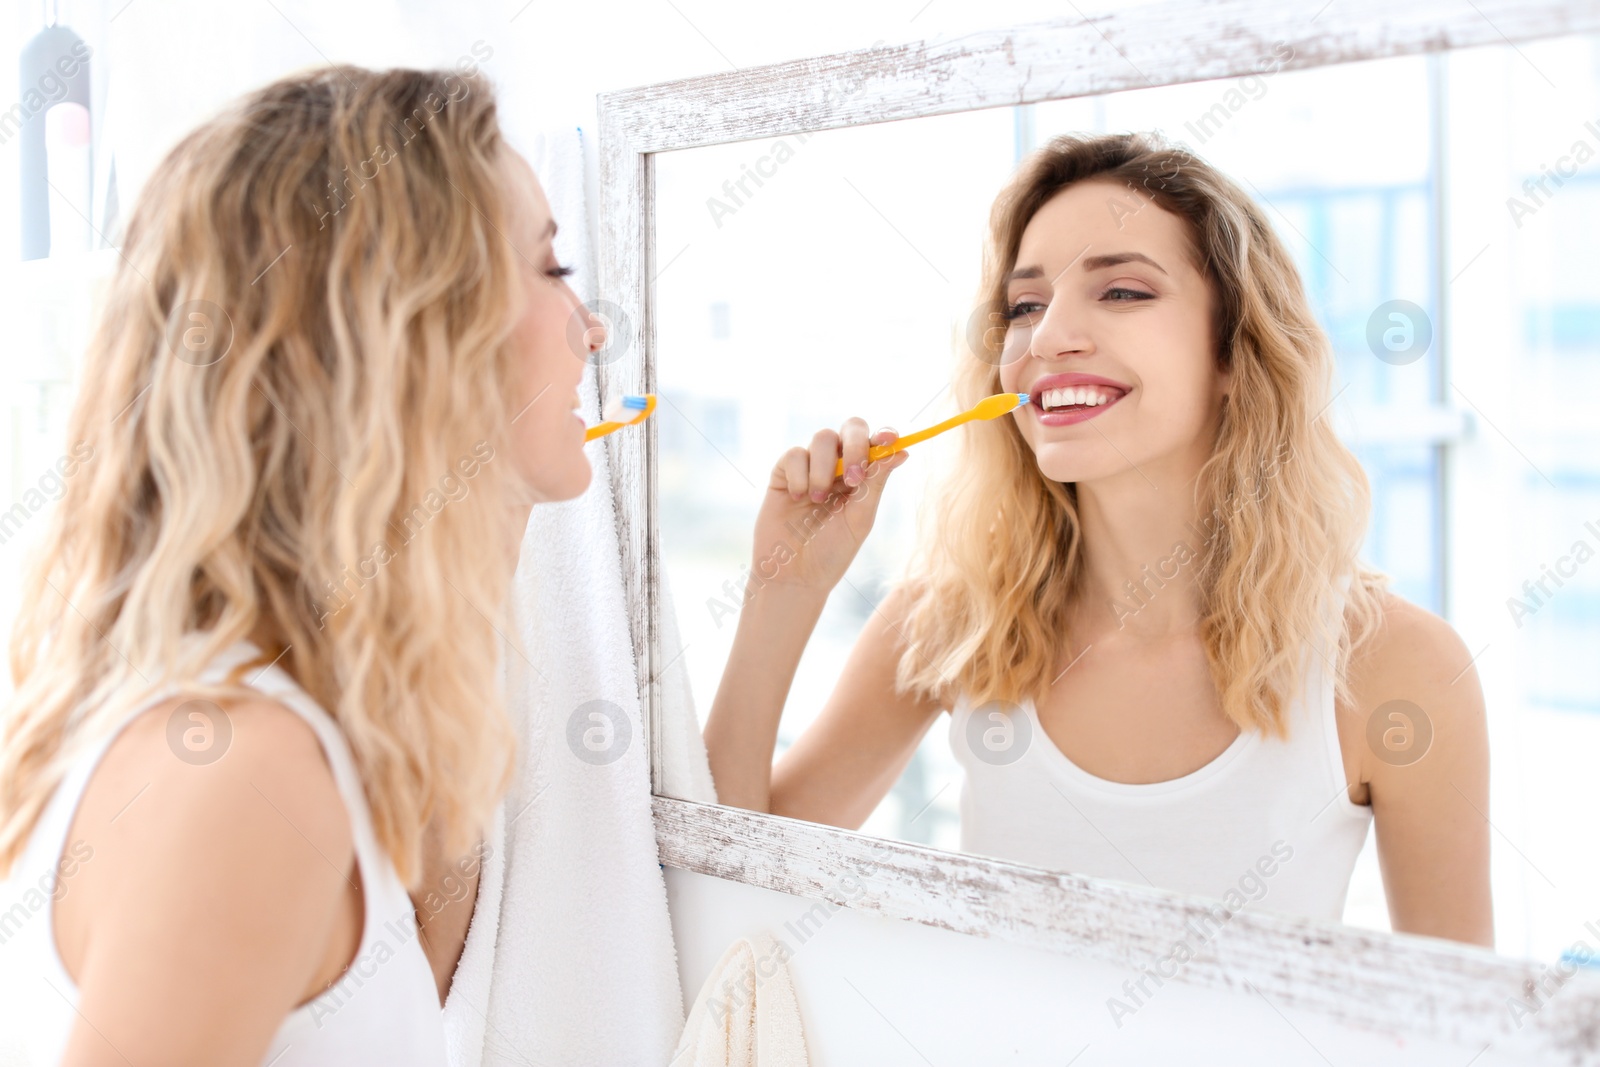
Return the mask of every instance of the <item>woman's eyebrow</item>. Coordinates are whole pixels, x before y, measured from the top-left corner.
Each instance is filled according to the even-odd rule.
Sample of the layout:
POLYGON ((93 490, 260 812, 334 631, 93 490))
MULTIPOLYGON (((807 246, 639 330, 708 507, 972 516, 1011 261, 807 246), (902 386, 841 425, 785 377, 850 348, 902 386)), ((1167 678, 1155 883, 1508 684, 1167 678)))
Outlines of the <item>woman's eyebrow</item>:
MULTIPOLYGON (((1085 270, 1091 271, 1134 261, 1146 263, 1165 274, 1166 270, 1149 257, 1139 252, 1119 252, 1087 257, 1081 261, 1085 270)), ((1044 271, 1039 266, 1029 266, 1016 269, 1007 274, 1005 284, 1018 280, 1036 279, 1044 277, 1044 271)))
POLYGON ((1044 273, 1040 267, 1031 266, 1014 270, 1007 274, 1004 282, 1009 283, 1016 280, 1034 279, 1043 277, 1044 273))
POLYGON ((1117 265, 1133 261, 1143 262, 1166 274, 1165 270, 1151 258, 1139 252, 1121 252, 1089 257, 1082 261, 1086 270, 1094 270, 1117 265))

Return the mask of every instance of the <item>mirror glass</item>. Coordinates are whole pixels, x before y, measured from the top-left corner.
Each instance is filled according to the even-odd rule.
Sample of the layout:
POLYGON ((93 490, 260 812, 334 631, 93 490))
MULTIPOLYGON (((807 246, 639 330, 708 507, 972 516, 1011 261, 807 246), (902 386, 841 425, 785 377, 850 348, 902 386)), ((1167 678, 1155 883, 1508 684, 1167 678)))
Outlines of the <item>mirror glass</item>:
MULTIPOLYGON (((1280 44, 1246 77, 721 145, 657 155, 658 516, 664 576, 680 640, 663 658, 683 657, 702 725, 718 690, 752 583, 753 525, 778 457, 852 415, 905 434, 955 414, 950 377, 973 322, 992 202, 1027 154, 1059 134, 1156 130, 1229 176, 1259 204, 1297 266, 1311 308, 1337 359, 1329 418, 1371 483, 1371 513, 1362 557, 1402 598, 1448 621, 1463 645, 1457 678, 1482 685, 1491 771, 1488 805, 1462 801, 1438 817, 1488 823, 1496 950, 1510 955, 1580 960, 1599 946, 1600 854, 1593 847, 1600 731, 1600 429, 1591 412, 1600 391, 1600 47, 1587 37, 1308 69, 1280 70, 1291 51, 1280 44)), ((855 646, 915 547, 919 524, 949 520, 929 512, 929 494, 966 431, 960 427, 917 446, 890 479, 870 534, 830 595, 800 658, 777 725, 777 760, 817 721, 855 646)), ((864 818, 841 821, 865 832, 960 851, 966 774, 952 747, 952 715, 939 713, 901 770, 837 752, 880 795, 864 818)), ((1363 928, 1392 929, 1373 830, 1364 827, 1341 918, 1363 928)), ((1010 859, 1053 821, 1082 817, 1066 793, 1058 806, 1016 811, 987 853, 1010 859)), ((1429 723, 1390 716, 1367 734, 1376 757, 1394 766, 1429 723)), ((1104 843, 1120 856, 1118 837, 1183 840, 1170 808, 1143 828, 1132 803, 1104 843)), ((1061 774, 1076 771, 1059 736, 1038 730, 1029 739, 1061 774)), ((1280 908, 1265 869, 1241 881, 1259 908, 1280 908)), ((1329 796, 1330 815, 1362 827, 1353 805, 1329 796)), ((1214 765, 1222 766, 1240 750, 1224 738, 1214 765)), ((1162 882, 1130 863, 1126 881, 1162 882)))

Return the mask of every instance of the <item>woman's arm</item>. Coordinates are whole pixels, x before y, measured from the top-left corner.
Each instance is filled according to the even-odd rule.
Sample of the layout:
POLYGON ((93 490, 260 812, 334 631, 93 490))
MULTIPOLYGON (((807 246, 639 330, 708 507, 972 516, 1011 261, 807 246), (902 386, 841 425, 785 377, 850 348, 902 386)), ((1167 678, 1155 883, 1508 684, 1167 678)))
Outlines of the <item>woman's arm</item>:
MULTIPOLYGON (((730 805, 852 827, 859 826, 893 782, 938 708, 893 697, 892 681, 899 645, 896 597, 891 596, 868 623, 823 714, 785 757, 775 780, 772 763, 779 720, 796 668, 832 587, 839 581, 872 525, 888 474, 907 459, 905 451, 866 467, 868 440, 865 422, 851 418, 840 433, 819 431, 809 449, 793 448, 775 465, 757 522, 751 578, 728 661, 703 731, 719 800, 730 805), (836 481, 832 471, 842 457, 848 476, 836 481)), ((874 438, 875 444, 894 439, 886 430, 874 438)))
POLYGON ((771 773, 779 719, 803 649, 811 636, 827 596, 827 591, 770 582, 760 589, 746 589, 747 602, 741 612, 727 662, 702 732, 719 802, 756 811, 771 811, 771 773))
POLYGON ((859 828, 897 781, 942 707, 932 700, 894 694, 895 670, 906 643, 901 635, 905 598, 902 590, 896 589, 876 608, 857 639, 843 672, 821 713, 784 754, 773 772, 770 810, 776 814, 853 829, 859 828))
POLYGON ((266 700, 226 706, 233 736, 223 757, 205 766, 182 761, 167 747, 166 720, 177 702, 168 702, 140 715, 116 740, 92 775, 69 836, 93 847, 92 859, 79 868, 56 906, 56 934, 64 962, 79 988, 78 1015, 61 1062, 72 1067, 116 1064, 259 1065, 285 1015, 337 972, 359 943, 360 920, 346 911, 355 859, 348 816, 315 734, 296 713, 266 700))
POLYGON ((1494 933, 1489 872, 1489 755, 1484 700, 1469 650, 1446 621, 1392 594, 1386 599, 1384 627, 1352 666, 1352 691, 1358 702, 1360 737, 1369 737, 1366 726, 1375 714, 1383 718, 1382 728, 1398 730, 1397 741, 1420 726, 1405 704, 1381 710, 1392 701, 1405 701, 1419 709, 1433 735, 1427 751, 1412 763, 1381 745, 1362 744, 1363 774, 1369 785, 1378 852, 1392 925, 1397 932, 1429 935, 1493 947, 1494 933))

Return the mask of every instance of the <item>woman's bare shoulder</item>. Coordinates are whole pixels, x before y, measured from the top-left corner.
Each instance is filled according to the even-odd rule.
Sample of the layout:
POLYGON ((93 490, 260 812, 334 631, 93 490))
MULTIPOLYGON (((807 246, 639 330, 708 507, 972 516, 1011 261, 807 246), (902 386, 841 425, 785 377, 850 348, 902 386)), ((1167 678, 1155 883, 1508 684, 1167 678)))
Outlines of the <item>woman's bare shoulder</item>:
POLYGON ((1471 649, 1448 621, 1397 594, 1388 591, 1381 597, 1382 623, 1351 659, 1349 686, 1353 712, 1365 738, 1362 779, 1382 783, 1401 780, 1410 788, 1448 787, 1451 779, 1464 782, 1482 777, 1486 764, 1486 708, 1471 649))
POLYGON ((134 788, 124 798, 129 806, 116 819, 119 834, 145 834, 155 829, 158 814, 175 820, 171 828, 205 830, 216 824, 268 827, 285 824, 318 853, 349 859, 354 853, 349 821, 333 774, 312 724, 295 711, 266 696, 221 702, 181 694, 141 712, 113 742, 90 781, 80 813, 87 808, 90 792, 111 794, 104 799, 114 804, 118 782, 134 788), (150 816, 133 818, 148 798, 150 816))
MULTIPOLYGON (((80 988, 80 1010, 133 1061, 172 1062, 264 1047, 321 965, 353 870, 354 846, 348 815, 314 729, 296 712, 266 697, 223 704, 181 695, 141 712, 112 743, 87 784, 68 837, 86 855, 56 907, 56 936, 63 962, 80 988)), ((74 1040, 93 1041, 92 1034, 75 1033, 74 1040)))
POLYGON ((1448 684, 1460 679, 1461 672, 1472 663, 1472 654, 1453 626, 1443 618, 1388 589, 1378 595, 1380 613, 1377 625, 1369 640, 1358 650, 1351 663, 1352 683, 1362 681, 1375 697, 1383 690, 1436 684, 1441 677, 1448 684))

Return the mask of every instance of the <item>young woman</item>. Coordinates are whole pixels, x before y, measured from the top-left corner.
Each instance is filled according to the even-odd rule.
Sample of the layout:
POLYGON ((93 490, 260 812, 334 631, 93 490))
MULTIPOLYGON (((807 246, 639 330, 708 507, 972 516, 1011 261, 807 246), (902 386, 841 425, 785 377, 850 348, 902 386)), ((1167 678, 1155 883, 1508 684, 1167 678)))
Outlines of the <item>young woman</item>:
POLYGON ((0 863, 30 895, 4 949, 8 976, 25 991, 4 1007, 6 1033, 25 1036, 39 1064, 444 1064, 441 1006, 472 913, 482 830, 509 779, 514 736, 496 679, 508 589, 531 504, 577 496, 591 480, 575 398, 589 351, 568 337, 603 343, 551 253, 556 224, 530 167, 502 141, 490 87, 474 75, 340 67, 281 81, 247 97, 185 138, 153 174, 131 219, 69 428, 88 458, 68 482, 45 553, 33 569, 10 656, 17 687, 0 748, 0 863))
POLYGON ((1358 561, 1369 509, 1366 477, 1330 427, 1332 359, 1289 256, 1250 197, 1204 162, 1147 136, 1060 137, 1034 155, 994 206, 982 297, 993 324, 960 360, 953 389, 962 408, 1001 390, 1031 395, 1011 416, 964 426, 960 458, 926 512, 920 551, 865 627, 824 710, 773 768, 777 723, 795 667, 826 599, 870 529, 886 478, 910 453, 868 464, 868 425, 856 417, 781 456, 755 525, 761 587, 741 613, 732 652, 703 733, 722 802, 855 829, 887 793, 940 711, 951 711, 951 747, 963 766, 962 847, 970 851, 1337 920, 1370 822, 1374 822, 1393 928, 1491 946, 1486 735, 1482 697, 1467 649, 1445 622, 1387 591, 1385 579, 1358 561))

